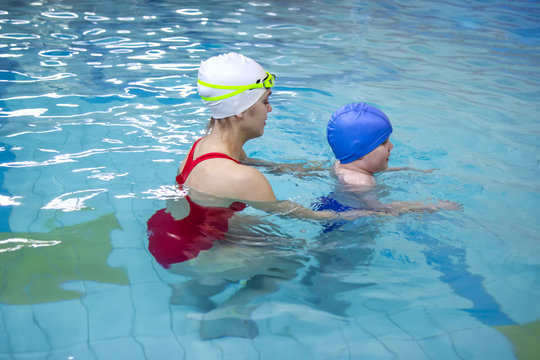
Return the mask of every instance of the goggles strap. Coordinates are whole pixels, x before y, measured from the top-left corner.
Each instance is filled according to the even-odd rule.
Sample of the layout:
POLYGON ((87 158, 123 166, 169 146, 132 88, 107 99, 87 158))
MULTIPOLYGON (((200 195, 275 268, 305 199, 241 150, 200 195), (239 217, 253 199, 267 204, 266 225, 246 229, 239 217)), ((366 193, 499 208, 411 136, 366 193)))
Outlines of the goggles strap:
POLYGON ((259 88, 269 88, 273 86, 274 75, 266 72, 267 76, 264 80, 260 82, 255 84, 245 85, 217 85, 208 83, 199 79, 197 82, 202 85, 211 88, 223 90, 237 90, 231 93, 213 97, 205 97, 201 96, 202 99, 206 101, 216 101, 221 100, 232 97, 241 93, 248 90, 259 88))
POLYGON ((247 90, 248 89, 243 89, 219 96, 213 97, 207 97, 201 96, 202 99, 206 101, 216 101, 226 99, 237 95, 247 90))

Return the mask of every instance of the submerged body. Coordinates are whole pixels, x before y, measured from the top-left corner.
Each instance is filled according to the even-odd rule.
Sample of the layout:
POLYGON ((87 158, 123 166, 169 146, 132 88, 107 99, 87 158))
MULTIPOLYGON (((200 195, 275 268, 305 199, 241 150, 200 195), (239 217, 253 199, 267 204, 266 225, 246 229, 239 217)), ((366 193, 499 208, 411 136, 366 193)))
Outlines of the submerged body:
MULTIPOLYGON (((190 196, 186 194, 185 199, 187 203, 187 216, 178 220, 166 209, 162 209, 155 213, 148 221, 149 241, 149 250, 155 258, 163 267, 168 268, 172 264, 182 262, 196 257, 200 251, 210 249, 216 240, 223 240, 228 230, 228 222, 235 212, 245 210, 246 204, 239 202, 233 202, 228 207, 220 206, 202 206, 191 200, 190 196)), ((220 153, 207 153, 195 159, 193 155, 200 138, 194 145, 186 158, 185 166, 176 179, 178 186, 183 187, 192 170, 199 164, 210 159, 222 159, 237 162, 227 155, 220 153)))

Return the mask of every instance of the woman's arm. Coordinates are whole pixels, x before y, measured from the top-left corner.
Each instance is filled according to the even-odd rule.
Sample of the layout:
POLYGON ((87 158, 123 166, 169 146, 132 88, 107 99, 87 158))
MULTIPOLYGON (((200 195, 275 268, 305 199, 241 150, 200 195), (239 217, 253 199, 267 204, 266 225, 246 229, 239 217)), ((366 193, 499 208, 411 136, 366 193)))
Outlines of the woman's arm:
POLYGON ((321 220, 353 220, 361 217, 372 216, 384 216, 391 215, 389 212, 383 209, 379 210, 352 210, 341 212, 339 212, 328 210, 317 211, 288 200, 283 201, 267 202, 249 202, 249 205, 266 212, 282 216, 300 218, 298 219, 321 220))
POLYGON ((386 211, 390 215, 398 216, 403 214, 410 213, 432 213, 436 211, 443 210, 463 210, 463 205, 456 202, 445 200, 437 200, 436 202, 432 203, 411 202, 405 201, 398 201, 387 204, 382 204, 377 208, 382 211, 386 211))
MULTIPOLYGON (((439 210, 462 210, 463 208, 462 204, 456 202, 445 200, 438 200, 430 202, 408 201, 396 201, 389 203, 383 203, 379 201, 376 195, 372 192, 370 187, 360 186, 348 185, 344 187, 348 193, 347 197, 357 203, 363 208, 369 209, 378 212, 383 212, 388 215, 397 216, 409 213, 432 213, 439 210)), ((352 202, 349 200, 348 205, 352 202)))
POLYGON ((244 151, 239 161, 244 165, 261 167, 265 168, 268 173, 275 174, 291 173, 297 177, 310 176, 322 176, 321 172, 329 171, 330 163, 323 161, 307 162, 309 161, 293 163, 279 163, 253 158, 248 158, 244 151))
POLYGON ((323 171, 327 171, 330 166, 327 162, 321 161, 316 161, 292 163, 277 163, 269 161, 259 159, 251 158, 247 158, 241 162, 243 164, 253 166, 258 166, 266 168, 270 173, 275 174, 279 174, 288 173, 292 171, 300 173, 313 173, 323 171))
POLYGON ((282 216, 293 217, 301 219, 322 220, 352 220, 363 217, 370 216, 398 216, 409 213, 431 213, 441 210, 462 210, 462 205, 451 201, 438 201, 434 203, 406 202, 394 202, 390 204, 382 204, 371 209, 357 209, 339 212, 328 210, 318 211, 307 208, 291 201, 285 200, 286 201, 266 202, 249 202, 249 205, 264 211, 282 216))
MULTIPOLYGON (((399 216, 408 213, 431 213, 440 210, 462 210, 462 205, 455 202, 440 200, 434 203, 428 203, 399 201, 388 204, 384 204, 368 195, 362 186, 361 197, 365 200, 361 202, 364 209, 355 209, 342 212, 338 212, 329 210, 317 211, 288 200, 282 201, 277 201, 273 193, 270 189, 268 197, 259 197, 255 199, 253 194, 243 199, 249 199, 248 204, 261 210, 279 215, 303 219, 322 220, 353 220, 361 217, 372 216, 399 216)), ((262 183, 264 178, 264 184, 263 188, 271 189, 270 185, 262 174, 253 169, 257 173, 262 183)))
POLYGON ((404 170, 409 171, 414 171, 426 173, 430 173, 438 169, 420 169, 409 167, 392 167, 383 171, 383 172, 402 171, 404 170))

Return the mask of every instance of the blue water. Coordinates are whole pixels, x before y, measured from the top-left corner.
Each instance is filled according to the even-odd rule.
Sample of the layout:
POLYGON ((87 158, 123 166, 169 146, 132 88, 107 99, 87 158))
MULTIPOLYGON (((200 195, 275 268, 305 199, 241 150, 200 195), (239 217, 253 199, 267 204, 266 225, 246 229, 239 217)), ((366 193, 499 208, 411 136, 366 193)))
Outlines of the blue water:
MULTIPOLYGON (((526 326, 540 320, 540 239, 539 192, 540 4, 534 1, 334 2, 314 1, 200 2, 196 1, 68 2, 43 1, 0 4, 0 359, 276 359, 516 359, 521 350, 504 329, 522 330, 522 338, 539 337, 526 326), (306 160, 332 162, 332 153, 325 140, 325 123, 334 109, 350 101, 365 101, 379 106, 390 118, 394 127, 391 165, 437 170, 431 173, 395 172, 379 175, 375 191, 381 201, 446 199, 462 203, 465 210, 380 219, 366 218, 332 225, 271 215, 248 208, 232 226, 229 243, 217 245, 193 261, 168 270, 159 266, 147 249, 146 220, 175 197, 174 178, 178 164, 204 129, 209 116, 195 90, 199 61, 226 51, 238 51, 257 60, 278 78, 271 98, 272 108, 264 136, 245 145, 248 155, 279 162, 306 160)), ((335 190, 335 180, 324 170, 315 176, 299 177, 266 173, 278 197, 311 206, 335 190)))

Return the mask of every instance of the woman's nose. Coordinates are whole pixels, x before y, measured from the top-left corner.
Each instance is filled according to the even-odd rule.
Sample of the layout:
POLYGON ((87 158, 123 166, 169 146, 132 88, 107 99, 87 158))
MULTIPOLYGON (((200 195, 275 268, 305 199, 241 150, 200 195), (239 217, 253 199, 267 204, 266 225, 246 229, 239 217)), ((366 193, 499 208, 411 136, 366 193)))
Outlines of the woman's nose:
POLYGON ((267 107, 267 112, 271 112, 272 111, 272 107, 268 102, 267 107))

